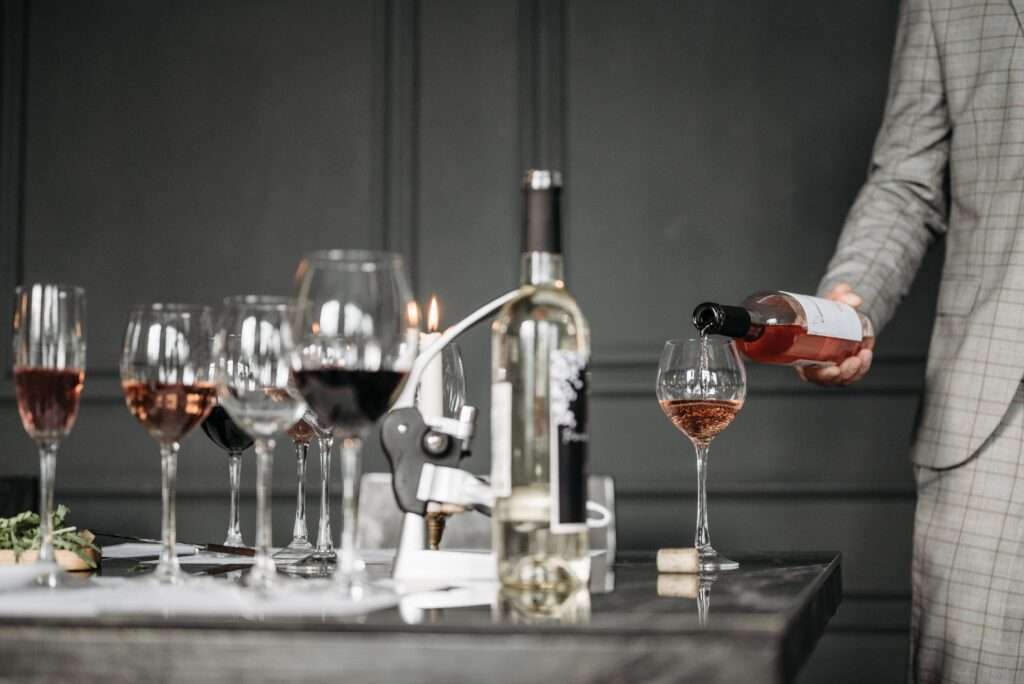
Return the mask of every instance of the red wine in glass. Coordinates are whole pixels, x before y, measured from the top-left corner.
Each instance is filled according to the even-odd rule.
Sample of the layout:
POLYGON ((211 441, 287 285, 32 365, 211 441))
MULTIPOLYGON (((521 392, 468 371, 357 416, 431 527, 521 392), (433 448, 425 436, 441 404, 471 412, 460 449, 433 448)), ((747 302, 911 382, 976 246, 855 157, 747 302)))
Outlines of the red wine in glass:
POLYGON ((221 449, 230 453, 240 453, 252 447, 254 443, 253 438, 239 427, 231 418, 227 411, 218 405, 213 408, 201 427, 210 440, 221 449))
POLYGON ((294 371, 295 384, 311 409, 322 423, 353 432, 357 432, 383 416, 390 407, 407 373, 393 370, 358 370, 335 368, 320 368, 318 369, 294 371))

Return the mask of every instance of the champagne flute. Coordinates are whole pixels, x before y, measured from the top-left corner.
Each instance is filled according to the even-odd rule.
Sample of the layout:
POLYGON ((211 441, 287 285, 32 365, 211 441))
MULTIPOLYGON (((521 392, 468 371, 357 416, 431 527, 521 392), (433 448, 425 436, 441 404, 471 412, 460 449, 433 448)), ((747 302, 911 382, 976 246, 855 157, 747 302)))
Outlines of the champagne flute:
MULTIPOLYGON (((81 287, 41 283, 16 287, 13 322, 14 372, 15 392, 20 417, 25 431, 36 442, 40 457, 40 545, 37 563, 54 564, 52 518, 56 457, 60 442, 73 427, 78 411, 80 395, 84 382, 86 355, 85 320, 85 292, 81 287)), ((55 567, 39 578, 40 583, 53 588, 60 584, 62 576, 55 567)))
POLYGON ((123 390, 129 411, 159 443, 161 452, 162 498, 161 550, 154 576, 161 583, 179 583, 183 578, 176 552, 176 522, 175 499, 177 461, 181 440, 204 420, 214 405, 214 388, 211 381, 211 352, 212 326, 210 309, 204 306, 158 303, 131 309, 125 334, 120 369, 123 390))
POLYGON ((290 382, 290 353, 293 345, 292 322, 295 316, 294 301, 286 298, 248 295, 225 299, 215 344, 216 386, 219 401, 236 423, 254 437, 257 460, 257 515, 256 552, 248 580, 250 585, 265 590, 273 585, 276 569, 271 554, 271 504, 270 497, 274 435, 291 427, 301 418, 306 409, 290 382))
POLYGON ((238 426, 222 406, 215 405, 202 425, 203 430, 213 443, 228 454, 230 494, 229 523, 224 546, 240 547, 245 546, 241 532, 239 502, 242 456, 244 451, 252 447, 254 443, 253 438, 238 426))
MULTIPOLYGON (((308 529, 306 521, 306 503, 305 482, 306 464, 310 442, 315 432, 304 416, 287 430, 287 434, 292 439, 295 449, 297 474, 296 511, 293 526, 293 538, 289 544, 274 554, 274 559, 279 562, 298 561, 308 556, 313 549, 308 537, 308 529)), ((287 566, 279 564, 277 568, 284 570, 287 566)))
POLYGON ((661 409, 677 428, 691 440, 697 455, 698 503, 695 545, 699 558, 700 572, 712 572, 736 569, 739 563, 723 557, 712 547, 708 527, 706 484, 709 445, 713 438, 732 422, 743 405, 746 393, 746 377, 744 365, 731 338, 703 334, 697 339, 670 340, 665 344, 659 364, 656 391, 661 409))
POLYGON ((401 256, 383 252, 337 250, 307 254, 299 266, 299 320, 293 364, 295 383, 321 425, 329 427, 342 443, 342 529, 337 582, 353 596, 359 596, 363 590, 356 544, 358 492, 362 440, 373 423, 389 409, 414 360, 418 339, 418 319, 401 256))

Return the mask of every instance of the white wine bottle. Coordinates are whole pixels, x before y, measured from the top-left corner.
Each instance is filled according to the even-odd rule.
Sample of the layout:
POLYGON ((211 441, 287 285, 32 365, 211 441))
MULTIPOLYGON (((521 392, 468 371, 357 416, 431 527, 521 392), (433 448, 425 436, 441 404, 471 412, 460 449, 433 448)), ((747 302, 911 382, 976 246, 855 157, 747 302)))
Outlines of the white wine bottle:
POLYGON ((493 512, 493 539, 501 584, 519 589, 562 590, 588 582, 590 569, 586 520, 587 476, 587 376, 590 351, 589 327, 573 296, 564 288, 559 201, 562 181, 559 172, 535 170, 527 172, 523 184, 524 206, 522 285, 532 287, 532 295, 504 306, 492 326, 492 484, 497 498, 493 512))

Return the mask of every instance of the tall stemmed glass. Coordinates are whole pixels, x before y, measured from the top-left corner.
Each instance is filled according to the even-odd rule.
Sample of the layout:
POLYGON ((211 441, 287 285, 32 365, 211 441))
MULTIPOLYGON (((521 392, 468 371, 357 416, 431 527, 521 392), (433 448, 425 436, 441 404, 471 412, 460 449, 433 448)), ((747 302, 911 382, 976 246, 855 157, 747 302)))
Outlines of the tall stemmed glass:
POLYGON ((274 435, 291 427, 301 418, 307 408, 290 383, 290 355, 293 345, 292 322, 295 317, 294 301, 286 298, 247 295, 225 299, 215 344, 217 396, 221 404, 237 424, 254 437, 257 460, 257 522, 255 559, 248 578, 249 584, 261 589, 270 589, 276 574, 276 566, 270 554, 272 537, 270 496, 274 435))
POLYGON ((331 456, 334 438, 330 428, 321 424, 313 412, 307 410, 303 422, 309 426, 317 440, 320 459, 320 473, 321 477, 320 504, 316 544, 311 553, 307 552, 293 563, 279 566, 279 570, 287 574, 311 577, 327 577, 335 572, 337 561, 335 549, 331 535, 330 514, 330 488, 331 456))
MULTIPOLYGON (((306 497, 305 486, 306 466, 310 442, 314 434, 314 428, 306 421, 307 412, 303 417, 289 428, 287 432, 293 443, 296 455, 297 486, 296 493, 296 511, 293 526, 293 537, 289 544, 274 554, 275 561, 283 562, 298 561, 308 556, 313 549, 313 545, 309 541, 306 517, 306 497)), ((286 570, 287 566, 278 565, 279 569, 286 570)))
POLYGON ((202 429, 213 443, 228 454, 230 497, 228 530, 223 545, 235 547, 245 546, 241 532, 239 503, 242 457, 244 451, 252 447, 254 443, 252 437, 238 426, 234 422, 223 407, 215 405, 202 425, 202 429))
POLYGON ((744 403, 746 391, 745 369, 732 339, 709 335, 694 339, 669 340, 664 346, 659 365, 656 390, 661 409, 678 429, 690 439, 697 451, 698 505, 695 544, 699 557, 699 568, 703 573, 736 569, 739 563, 720 556, 711 545, 708 524, 706 485, 709 446, 712 439, 731 423, 744 403))
MULTIPOLYGON (((54 284, 32 284, 16 287, 13 323, 14 379, 17 404, 24 429, 37 445, 40 457, 40 544, 38 562, 50 564, 54 562, 52 519, 56 458, 60 442, 72 428, 78 411, 80 395, 84 381, 86 356, 85 309, 85 291, 79 287, 54 284)), ((60 573, 55 568, 38 579, 48 587, 56 587, 60 582, 60 573)))
POLYGON ((414 360, 418 340, 417 317, 409 314, 415 308, 402 260, 398 255, 382 252, 338 250, 308 254, 299 265, 299 320, 293 366, 296 385, 321 425, 328 426, 341 441, 342 481, 342 530, 337 581, 355 596, 361 591, 360 568, 356 545, 356 516, 362 440, 372 424, 388 410, 414 360))
POLYGON ((120 372, 127 408, 160 444, 162 481, 162 525, 160 558, 153 576, 162 583, 178 583, 183 577, 175 550, 176 532, 175 494, 177 461, 180 440, 201 423, 214 405, 214 389, 211 376, 212 319, 209 307, 177 304, 154 304, 135 308, 130 313, 124 339, 120 372))

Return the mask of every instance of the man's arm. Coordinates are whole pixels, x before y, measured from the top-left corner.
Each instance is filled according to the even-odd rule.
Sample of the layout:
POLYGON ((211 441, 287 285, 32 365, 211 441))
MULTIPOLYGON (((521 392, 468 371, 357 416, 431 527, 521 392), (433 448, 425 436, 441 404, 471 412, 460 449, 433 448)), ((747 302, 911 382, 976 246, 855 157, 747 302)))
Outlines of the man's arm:
MULTIPOLYGON (((874 147, 868 180, 855 200, 819 290, 822 295, 855 304, 871 319, 877 333, 890 320, 899 301, 906 293, 931 242, 946 230, 948 211, 944 188, 948 165, 950 126, 941 67, 929 0, 904 0, 901 9, 887 103, 882 125, 874 147)), ((823 384, 846 384, 862 377, 870 363, 870 351, 865 358, 852 357, 836 367, 806 370, 802 377, 823 384)))

